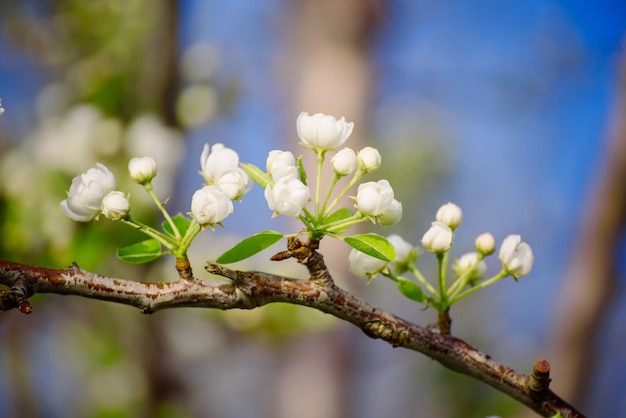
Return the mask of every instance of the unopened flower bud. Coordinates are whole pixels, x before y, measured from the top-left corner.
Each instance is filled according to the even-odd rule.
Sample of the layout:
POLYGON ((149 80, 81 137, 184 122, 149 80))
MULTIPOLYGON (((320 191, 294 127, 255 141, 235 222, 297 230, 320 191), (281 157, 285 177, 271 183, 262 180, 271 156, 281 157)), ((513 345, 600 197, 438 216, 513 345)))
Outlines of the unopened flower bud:
POLYGON ((381 225, 386 226, 392 225, 398 222, 402 219, 403 212, 402 203, 395 199, 393 199, 388 209, 381 213, 377 218, 381 225))
POLYGON ((384 261, 364 253, 353 248, 349 255, 349 270, 354 274, 359 277, 372 279, 374 277, 386 267, 387 263, 384 261))
POLYGON ((111 220, 119 220, 126 216, 130 209, 130 204, 128 199, 123 192, 119 191, 112 191, 105 196, 102 201, 101 211, 103 215, 107 218, 111 220))
POLYGON ((488 233, 483 233, 476 238, 475 242, 475 246, 477 251, 485 256, 492 255, 495 251, 495 240, 492 234, 488 233))
POLYGON ((375 148, 369 147, 365 147, 359 151, 358 156, 357 156, 359 168, 365 172, 371 172, 379 168, 381 164, 382 159, 379 151, 375 148))
POLYGON ((436 220, 448 226, 453 230, 457 228, 461 225, 462 219, 462 212, 461 208, 453 203, 448 203, 441 206, 438 210, 436 214, 436 220))
POLYGON ((359 185, 357 192, 356 205, 357 209, 366 216, 377 216, 382 214, 389 209, 394 199, 394 195, 393 190, 387 180, 381 180, 377 182, 369 182, 359 185))
POLYGON ((220 222, 233 212, 233 205, 231 200, 227 194, 222 191, 219 187, 210 185, 211 186, 205 186, 195 192, 192 197, 191 208, 191 213, 194 219, 201 225, 212 225, 220 222))
POLYGON ((452 269, 457 273, 458 277, 471 271, 473 273, 468 277, 475 280, 482 278, 487 270, 487 266, 484 260, 479 260, 479 253, 475 252, 471 252, 463 255, 457 260, 454 263, 452 269))
POLYGON ((277 181, 284 177, 288 177, 297 178, 297 173, 296 162, 292 153, 288 151, 273 150, 270 151, 266 160, 266 167, 268 172, 274 181, 277 181))
POLYGON ((136 182, 140 184, 144 184, 148 183, 156 176, 157 170, 156 163, 154 159, 150 157, 135 157, 130 160, 128 166, 130 177, 136 182))
POLYGON ((346 176, 354 173, 357 167, 357 157, 355 153, 352 149, 348 148, 343 148, 331 159, 331 163, 334 171, 337 175, 342 176, 346 176))
POLYGON ((427 251, 435 253, 442 253, 448 251, 452 245, 453 233, 452 229, 443 223, 437 221, 431 223, 431 227, 429 229, 424 235, 421 242, 423 246, 427 251))

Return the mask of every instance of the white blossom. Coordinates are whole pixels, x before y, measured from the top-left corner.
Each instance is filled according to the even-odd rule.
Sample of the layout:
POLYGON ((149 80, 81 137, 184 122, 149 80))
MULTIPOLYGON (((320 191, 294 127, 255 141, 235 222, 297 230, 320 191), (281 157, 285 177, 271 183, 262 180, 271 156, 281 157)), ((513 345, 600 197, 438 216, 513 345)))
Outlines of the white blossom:
POLYGON ((88 222, 95 218, 99 213, 102 205, 102 201, 107 194, 115 189, 117 185, 114 175, 108 168, 98 162, 95 168, 91 168, 86 172, 74 178, 69 190, 67 199, 61 202, 61 206, 66 216, 76 221, 83 222, 88 222))
POLYGON ((472 278, 482 278, 487 270, 487 266, 484 260, 479 260, 479 252, 471 252, 463 255, 457 260, 453 263, 453 270, 460 276, 469 272, 473 270, 470 276, 472 278))
POLYGON ((392 225, 398 222, 402 219, 403 211, 402 203, 395 199, 393 199, 389 207, 384 212, 380 214, 377 218, 381 225, 386 226, 392 225))
POLYGON ((295 178, 287 177, 283 177, 275 183, 273 187, 269 185, 265 188, 265 195, 269 208, 275 212, 274 215, 280 214, 284 216, 297 217, 307 203, 310 197, 310 189, 299 180, 295 178))
POLYGON ((330 150, 342 146, 346 141, 352 132, 354 124, 346 122, 344 116, 339 120, 332 116, 319 113, 310 116, 305 112, 301 112, 297 119, 297 129, 298 135, 305 147, 315 149, 330 150))
POLYGON ((233 212, 233 205, 231 199, 218 187, 213 185, 209 185, 203 187, 195 192, 192 197, 191 208, 191 214, 198 223, 202 225, 213 224, 220 222, 233 212))
POLYGON ((236 151, 226 147, 222 143, 217 143, 212 146, 209 153, 209 145, 205 143, 200 160, 202 169, 200 173, 208 184, 217 186, 233 200, 238 200, 251 189, 252 184, 247 174, 239 166, 239 157, 236 151))
POLYGON ((421 242, 423 246, 427 251, 435 253, 441 253, 449 250, 452 244, 453 236, 453 230, 445 224, 437 221, 431 223, 431 227, 429 229, 424 235, 421 242))
POLYGON ((358 277, 369 278, 373 278, 386 267, 387 263, 384 261, 366 254, 353 248, 349 255, 349 270, 358 277))
POLYGON ((380 153, 376 148, 370 147, 365 147, 359 151, 357 159, 359 168, 365 172, 371 172, 379 168, 381 164, 382 159, 380 153))
POLYGON ((1 107, 1 98, 0 101, 0 115, 2 115, 4 113, 5 109, 1 107))
POLYGON ((239 157, 236 151, 226 147, 220 143, 216 143, 210 149, 208 144, 205 144, 200 158, 201 168, 201 173, 208 185, 215 185, 221 176, 221 175, 230 170, 239 167, 239 157))
POLYGON ((521 242, 521 235, 509 235, 504 240, 500 249, 498 257, 502 263, 505 270, 516 279, 526 276, 531 271, 534 260, 534 256, 531 247, 525 242, 521 242))
POLYGON ((130 177, 136 182, 140 184, 145 184, 150 182, 156 175, 157 170, 156 163, 154 159, 150 157, 135 157, 130 160, 128 166, 130 177))
POLYGON ((274 181, 277 181, 284 177, 288 177, 297 178, 297 173, 296 162, 292 153, 288 151, 273 150, 269 152, 266 162, 266 167, 268 172, 274 181))
POLYGON ((484 255, 492 255, 495 251, 495 239, 492 234, 488 233, 483 233, 476 238, 475 243, 476 250, 480 253, 484 255))
POLYGON ((387 236, 387 239, 394 247, 396 254, 396 258, 392 261, 395 263, 405 263, 411 261, 415 259, 416 253, 415 249, 412 244, 404 240, 401 236, 394 234, 387 236))
POLYGON ((231 200, 238 200, 249 191, 252 186, 252 183, 247 175, 242 169, 237 167, 225 172, 220 176, 215 185, 219 187, 231 200))
POLYGON ((351 174, 355 172, 358 165, 356 153, 352 149, 348 148, 343 148, 331 159, 331 163, 334 171, 337 175, 342 176, 346 176, 351 174))
POLYGON ((109 219, 114 220, 119 220, 127 215, 130 209, 130 203, 128 199, 124 193, 120 191, 112 191, 105 196, 102 201, 101 211, 104 216, 109 219))
POLYGON ((449 202, 449 203, 442 205, 438 210, 436 214, 436 220, 448 226, 453 230, 457 228, 461 225, 462 219, 462 211, 460 207, 453 203, 449 202))
POLYGON ((387 180, 381 180, 377 182, 369 182, 360 184, 357 191, 356 204, 356 208, 365 215, 370 216, 377 216, 382 214, 389 209, 394 199, 394 192, 387 180))

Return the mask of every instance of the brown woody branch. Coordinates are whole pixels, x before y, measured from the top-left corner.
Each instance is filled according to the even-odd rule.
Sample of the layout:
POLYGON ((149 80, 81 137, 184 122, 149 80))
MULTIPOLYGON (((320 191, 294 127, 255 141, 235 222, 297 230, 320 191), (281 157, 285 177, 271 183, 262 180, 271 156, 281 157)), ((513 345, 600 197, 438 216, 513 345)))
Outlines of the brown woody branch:
POLYGON ((229 282, 206 281, 194 278, 165 283, 145 283, 108 277, 82 270, 75 264, 65 269, 52 269, 29 266, 0 260, 0 283, 8 288, 0 299, 0 310, 18 308, 27 314, 30 310, 29 297, 37 293, 50 293, 79 296, 135 306, 147 314, 164 309, 180 307, 198 307, 218 309, 251 309, 274 302, 285 302, 311 307, 352 323, 370 337, 383 339, 393 346, 414 350, 426 355, 455 371, 475 378, 510 396, 546 418, 560 412, 563 417, 584 417, 578 411, 549 390, 549 364, 544 360, 537 361, 531 375, 520 374, 496 361, 458 338, 433 332, 407 321, 364 301, 336 286, 326 268, 321 255, 314 250, 290 255, 307 266, 312 277, 308 280, 298 280, 261 272, 235 271, 211 262, 207 263, 206 271, 228 278, 229 282))

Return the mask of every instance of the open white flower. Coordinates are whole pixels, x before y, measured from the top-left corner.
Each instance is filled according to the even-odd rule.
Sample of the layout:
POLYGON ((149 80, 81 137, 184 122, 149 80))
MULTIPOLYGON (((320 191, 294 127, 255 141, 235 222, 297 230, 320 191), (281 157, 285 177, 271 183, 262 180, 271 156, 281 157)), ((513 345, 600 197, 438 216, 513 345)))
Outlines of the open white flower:
POLYGON ((341 146, 345 143, 352 132, 354 124, 346 122, 344 116, 339 120, 332 116, 319 113, 310 116, 305 112, 301 112, 297 119, 297 129, 298 135, 305 147, 313 149, 324 150, 330 150, 341 146))
POLYGON ((135 157, 130 160, 128 166, 130 177, 136 182, 140 184, 145 184, 149 182, 156 176, 157 170, 156 163, 154 159, 150 157, 135 157))
POLYGON ((453 231, 449 226, 441 222, 436 221, 431 223, 431 227, 429 229, 424 235, 421 242, 423 246, 427 251, 435 253, 441 253, 449 250, 452 244, 453 236, 453 231))
POLYGON ((212 225, 220 222, 233 212, 233 205, 231 199, 218 186, 210 185, 198 190, 192 195, 191 210, 191 214, 196 221, 202 225, 212 225))
POLYGON ((101 209, 103 199, 107 194, 115 189, 117 185, 115 177, 109 169, 100 163, 96 163, 96 168, 91 168, 86 172, 74 178, 69 191, 67 199, 61 202, 61 206, 66 216, 76 221, 83 222, 88 222, 94 219, 99 213, 101 209))
POLYGON ((236 151, 226 147, 221 142, 213 145, 209 153, 209 145, 205 144, 200 159, 202 171, 200 173, 208 184, 206 185, 214 185, 219 187, 231 200, 238 200, 251 189, 252 183, 248 175, 239 166, 239 157, 236 151))
POLYGON ((130 203, 128 199, 124 193, 120 191, 112 191, 103 198, 102 203, 101 210, 103 215, 107 218, 113 220, 119 220, 127 215, 130 209, 130 203))
POLYGON ((283 177, 272 186, 268 185, 265 189, 265 195, 269 208, 275 212, 273 216, 280 214, 284 216, 297 217, 307 203, 310 197, 310 189, 299 180, 295 178, 287 177, 283 177))
POLYGON ((534 260, 534 256, 531 247, 525 242, 521 242, 521 235, 509 235, 504 240, 500 249, 498 257, 502 263, 505 270, 516 279, 526 276, 531 271, 534 260))
POLYGON ((357 191, 356 204, 356 208, 365 215, 374 217, 382 214, 389 209, 394 199, 394 193, 392 188, 387 180, 381 180, 377 182, 369 182, 360 184, 357 191))
POLYGON ((366 254, 353 248, 349 255, 349 270, 358 277, 369 278, 373 278, 386 267, 387 263, 384 261, 366 254))
POLYGON ((235 150, 225 147, 222 143, 217 143, 212 146, 209 153, 209 145, 205 143, 200 159, 202 171, 200 173, 204 178, 208 185, 215 185, 221 176, 228 171, 239 167, 239 156, 235 150))

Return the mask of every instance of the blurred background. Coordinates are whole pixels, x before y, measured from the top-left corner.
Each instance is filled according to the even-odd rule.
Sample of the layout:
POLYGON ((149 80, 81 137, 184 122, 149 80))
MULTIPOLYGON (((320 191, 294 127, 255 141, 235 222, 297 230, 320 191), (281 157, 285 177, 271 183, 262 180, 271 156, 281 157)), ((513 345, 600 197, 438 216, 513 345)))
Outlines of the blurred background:
MULTIPOLYGON (((116 173, 120 190, 130 192, 134 216, 147 222, 161 222, 139 187, 129 180, 126 169, 130 157, 150 155, 160 167, 155 186, 171 213, 188 212, 192 193, 201 185, 199 158, 203 144, 220 142, 238 151, 242 160, 263 167, 269 149, 286 149, 300 155, 294 120, 301 111, 328 113, 356 123, 348 145, 356 150, 369 144, 380 149, 384 166, 369 179, 388 178, 405 209, 402 223, 374 232, 397 233, 417 245, 441 204, 452 201, 464 208, 464 223, 456 234, 453 257, 472 250, 474 237, 489 230, 499 242, 508 234, 519 232, 535 251, 534 271, 517 283, 506 279, 453 307, 453 333, 507 365, 527 374, 536 359, 547 358, 552 364, 553 390, 591 416, 626 416, 624 381, 626 377, 626 243, 624 232, 626 189, 626 3, 614 0, 584 1, 325 0, 217 1, 189 0, 3 0, 0 4, 0 96, 5 112, 0 119, 0 258, 61 269, 75 260, 81 267, 107 275, 145 281, 177 279, 171 257, 146 266, 127 266, 114 257, 115 249, 143 238, 110 220, 81 225, 64 217, 59 206, 73 177, 100 162, 116 173)), ((251 311, 170 310, 143 317, 136 309, 72 297, 38 294, 28 317, 14 311, 0 314, 0 404, 6 417, 437 417, 534 416, 528 410, 480 382, 453 373, 424 356, 369 339, 354 327, 307 308, 276 304, 251 311)), ((299 226, 271 216, 258 186, 215 233, 206 231, 190 251, 196 277, 207 278, 201 266, 245 236, 268 228, 293 233, 299 226)), ((435 322, 436 314, 404 299, 384 277, 368 284, 346 272, 346 246, 324 241, 321 248, 339 285, 392 312, 423 325, 435 322)), ((294 262, 268 263, 269 251, 235 266, 306 278, 305 270, 294 262)), ((424 272, 434 272, 435 258, 424 254, 419 265, 424 272)), ((500 269, 496 258, 487 260, 491 273, 500 269)))

